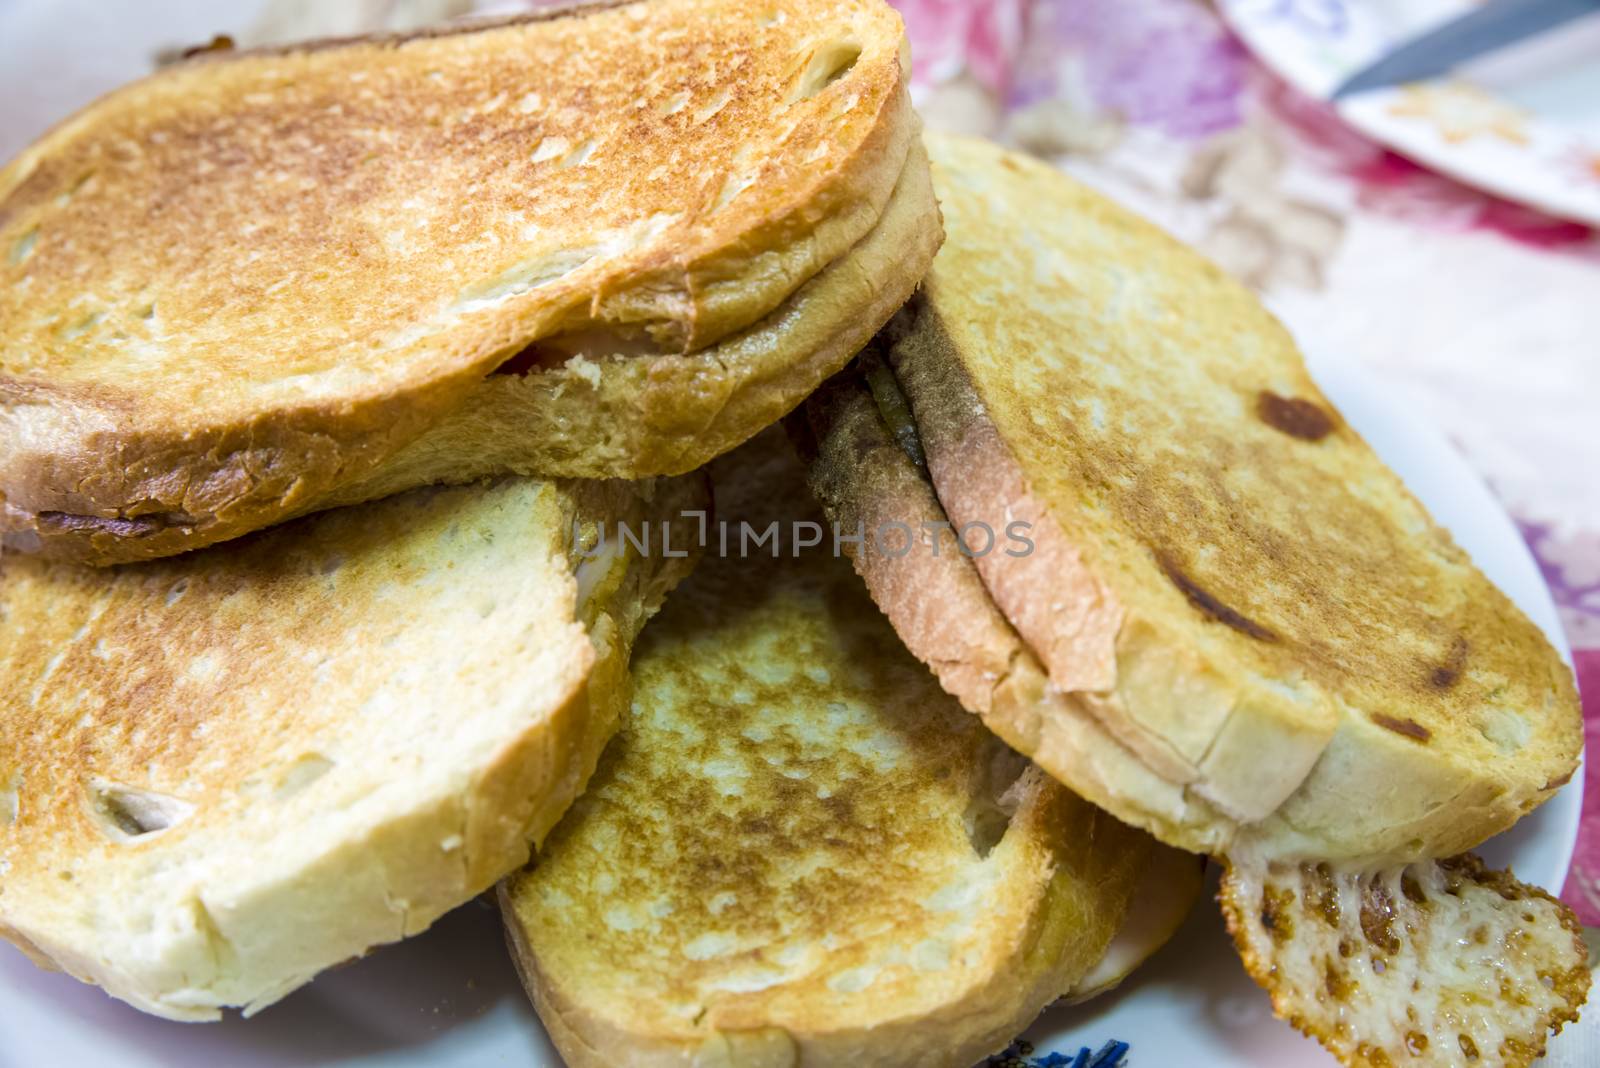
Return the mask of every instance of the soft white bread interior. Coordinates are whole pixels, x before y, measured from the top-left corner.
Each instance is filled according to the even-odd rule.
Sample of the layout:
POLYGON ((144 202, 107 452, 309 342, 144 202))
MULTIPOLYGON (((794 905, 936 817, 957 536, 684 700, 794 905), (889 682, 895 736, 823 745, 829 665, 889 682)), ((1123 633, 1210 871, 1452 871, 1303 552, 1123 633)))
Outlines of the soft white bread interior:
POLYGON ((255 1012, 342 960, 418 932, 522 863, 584 785, 627 700, 626 659, 635 633, 691 561, 600 544, 600 524, 673 525, 676 546, 689 545, 694 525, 678 513, 706 504, 698 477, 645 483, 543 482, 514 478, 482 485, 420 490, 359 508, 337 510, 173 560, 101 571, 8 554, 0 563, 0 689, 8 695, 0 722, 0 932, 44 966, 62 969, 146 1011, 177 1020, 212 1020, 228 1005, 255 1012))
POLYGON ((728 556, 706 561, 642 635, 633 666, 636 683, 632 711, 590 786, 529 868, 502 883, 501 899, 511 945, 532 999, 563 1056, 573 1068, 674 1065, 963 1068, 1006 1045, 1044 1005, 1071 989, 1105 953, 1146 873, 1168 850, 1067 792, 985 731, 908 655, 846 564, 823 545, 791 556, 791 524, 821 521, 783 440, 768 433, 712 465, 720 518, 731 523, 728 556), (738 522, 782 526, 780 558, 770 544, 741 559, 738 522))

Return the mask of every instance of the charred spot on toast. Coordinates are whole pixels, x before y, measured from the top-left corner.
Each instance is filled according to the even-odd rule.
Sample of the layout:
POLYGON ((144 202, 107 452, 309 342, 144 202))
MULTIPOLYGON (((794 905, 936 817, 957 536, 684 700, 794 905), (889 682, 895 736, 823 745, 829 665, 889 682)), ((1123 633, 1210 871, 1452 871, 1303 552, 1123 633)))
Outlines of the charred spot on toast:
POLYGON ((1272 631, 1227 605, 1202 587, 1182 569, 1171 556, 1157 552, 1157 559, 1168 579, 1181 591, 1192 606, 1211 619, 1259 641, 1274 642, 1278 638, 1272 631))
POLYGON ((187 48, 182 51, 181 58, 188 59, 209 53, 226 52, 231 52, 235 50, 236 46, 234 39, 230 36, 225 34, 217 34, 208 43, 187 48))
POLYGON ((1410 718, 1395 717, 1380 713, 1371 713, 1370 718, 1376 725, 1425 745, 1431 740, 1432 734, 1428 729, 1410 718))
POLYGON ((1261 390, 1257 397, 1256 412, 1261 420, 1280 432, 1304 441, 1315 442, 1325 438, 1335 430, 1334 417, 1325 409, 1313 402, 1300 398, 1284 397, 1268 390, 1261 390))
POLYGON ((1444 661, 1434 666, 1429 670, 1427 678, 1428 684, 1434 690, 1442 691, 1450 689, 1460 681, 1465 668, 1470 646, 1466 638, 1458 635, 1444 661))
POLYGON ((217 34, 207 43, 191 45, 179 45, 161 48, 155 54, 155 64, 158 69, 180 63, 235 56, 241 54, 234 39, 229 35, 217 34))

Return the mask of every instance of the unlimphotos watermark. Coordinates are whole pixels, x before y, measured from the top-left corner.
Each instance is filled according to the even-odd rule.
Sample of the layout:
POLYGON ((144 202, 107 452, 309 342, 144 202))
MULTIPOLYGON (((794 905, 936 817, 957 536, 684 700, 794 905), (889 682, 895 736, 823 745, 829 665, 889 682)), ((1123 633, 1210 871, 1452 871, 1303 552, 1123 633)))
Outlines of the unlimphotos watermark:
POLYGON ((921 548, 936 557, 949 550, 969 558, 981 558, 997 551, 1011 557, 1026 557, 1034 551, 1029 522, 1013 520, 998 528, 981 520, 957 525, 946 520, 922 522, 916 525, 898 521, 883 522, 870 529, 860 522, 851 530, 836 524, 805 520, 785 522, 774 520, 762 525, 745 521, 711 520, 706 511, 684 511, 679 518, 695 520, 696 530, 688 539, 667 520, 632 524, 622 521, 598 524, 598 539, 586 546, 575 536, 581 558, 594 558, 615 548, 630 550, 643 556, 686 557, 692 549, 715 550, 718 556, 796 556, 809 551, 830 551, 835 557, 866 550, 892 558, 902 558, 921 548))

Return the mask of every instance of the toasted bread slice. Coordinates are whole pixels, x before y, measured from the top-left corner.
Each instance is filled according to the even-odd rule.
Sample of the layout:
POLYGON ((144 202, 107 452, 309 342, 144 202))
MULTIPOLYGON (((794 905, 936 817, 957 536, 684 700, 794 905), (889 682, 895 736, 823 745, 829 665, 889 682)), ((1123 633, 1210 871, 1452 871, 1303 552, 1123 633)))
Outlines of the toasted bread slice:
POLYGON ((727 557, 707 560, 640 640, 632 716, 606 754, 592 784, 529 868, 501 885, 502 905, 514 953, 531 996, 567 1063, 577 1068, 668 1064, 947 1066, 963 1068, 1009 1041, 1044 1005, 1070 988, 1100 958, 1122 921, 1140 876, 1165 848, 1069 794, 1001 744, 953 701, 901 646, 844 562, 819 549, 790 556, 788 523, 817 520, 794 457, 770 433, 712 466, 722 520, 784 525, 782 557, 739 558, 735 533, 727 557))
MULTIPOLYGON (((1272 993, 1276 1011, 1352 1065, 1457 1064, 1473 1046, 1460 1044, 1457 1031, 1512 1064, 1524 1064, 1542 1050, 1546 1031, 1574 1018, 1588 984, 1571 911, 1500 873, 1485 873, 1473 857, 1369 875, 1333 875, 1327 866, 1233 866, 1223 884, 1222 905, 1250 973, 1272 993)), ((953 548, 897 554, 898 544, 879 550, 869 533, 854 558, 880 606, 913 652, 933 666, 944 685, 995 730, 1108 803, 1144 813, 1167 835, 1180 838, 1186 828, 1163 821, 1165 794, 1151 787, 1147 773, 1076 704, 1051 691, 1038 664, 991 602, 971 563, 953 548)), ((890 426, 903 404, 876 348, 869 348, 855 368, 829 382, 789 425, 811 459, 810 479, 836 522, 849 531, 899 522, 919 531, 946 520, 925 476, 915 465, 916 435, 897 439, 890 426)), ((1070 992, 1077 999, 1112 987, 1177 929, 1199 884, 1199 867, 1170 856, 1148 869, 1145 878, 1169 893, 1140 892, 1107 954, 1070 992)))
POLYGON ((926 156, 917 143, 878 225, 846 256, 822 270, 765 319, 705 350, 680 356, 575 358, 571 363, 535 374, 493 374, 479 385, 470 401, 367 474, 334 493, 332 503, 350 503, 382 497, 401 488, 502 471, 556 470, 566 474, 599 477, 651 452, 668 471, 688 470, 742 442, 752 430, 777 421, 862 347, 912 292, 942 239, 926 156))
MULTIPOLYGON (((1581 747, 1581 719, 1571 673, 1538 630, 1479 571, 1317 390, 1287 334, 1249 293, 1171 238, 1046 166, 979 141, 929 138, 948 238, 918 296, 884 333, 888 359, 905 394, 938 501, 955 526, 1027 524, 1028 552, 989 551, 972 559, 985 593, 1049 680, 1038 708, 1007 737, 1071 787, 1175 844, 1201 852, 1228 852, 1237 845, 1276 856, 1383 863, 1458 853, 1511 824, 1569 778, 1581 747), (1043 756, 1028 735, 1048 735, 1068 704, 1118 745, 1105 762, 1043 756)), ((942 668, 981 680, 990 661, 942 668)), ((867 491, 845 473, 838 493, 859 498, 867 491)))
POLYGON ((1325 865, 1234 865, 1225 873, 1219 897, 1238 950, 1253 978, 1271 993, 1276 1012, 1322 1044, 1350 1068, 1484 1064, 1523 1068, 1544 1054, 1548 1033, 1577 1018, 1591 981, 1581 926, 1571 910, 1543 891, 1520 884, 1507 872, 1488 871, 1477 857, 1469 854, 1448 860, 1423 862, 1376 873, 1348 874, 1325 865))
POLYGON ((280 998, 329 965, 417 932, 522 863, 585 783, 627 700, 626 661, 634 634, 690 560, 594 548, 600 522, 676 523, 679 546, 693 533, 677 512, 705 500, 699 478, 644 484, 506 480, 487 485, 414 492, 360 508, 338 510, 183 558, 104 572, 7 555, 0 581, 0 932, 44 966, 62 969, 146 1011, 178 1020, 214 1019, 228 1005, 254 1011, 280 998))
POLYGON ((164 556, 221 540, 321 507, 416 484, 510 470, 544 475, 630 477, 685 472, 755 432, 838 368, 915 284, 940 237, 907 93, 900 18, 879 0, 663 0, 655 3, 602 4, 406 36, 323 43, 235 55, 207 53, 112 94, 58 127, 0 172, 0 521, 11 547, 99 564, 164 556), (492 464, 465 439, 495 439, 492 464), (419 441, 443 423, 441 441, 419 441))
POLYGON ((874 346, 861 356, 879 385, 871 391, 855 367, 821 387, 788 425, 810 463, 809 482, 833 522, 846 533, 863 532, 861 543, 843 543, 875 601, 911 652, 933 669, 943 687, 1011 746, 1086 799, 1148 829, 1163 840, 1196 850, 1196 842, 1221 847, 1222 817, 1206 803, 1187 797, 1183 788, 1150 769, 1116 739, 1081 702, 1051 686, 1043 666, 996 607, 973 564, 950 541, 929 536, 950 524, 922 467, 915 427, 896 435, 882 413, 907 409, 874 346), (897 532, 903 527, 919 535, 913 551, 905 551, 897 532), (888 394, 881 405, 874 392, 888 394))

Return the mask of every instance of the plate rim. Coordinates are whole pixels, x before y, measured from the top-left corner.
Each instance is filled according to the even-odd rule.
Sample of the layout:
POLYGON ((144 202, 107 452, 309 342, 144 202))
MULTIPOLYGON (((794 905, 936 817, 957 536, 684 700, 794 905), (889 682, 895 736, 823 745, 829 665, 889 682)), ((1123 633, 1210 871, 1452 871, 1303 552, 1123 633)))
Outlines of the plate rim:
MULTIPOLYGON (((1507 170, 1469 161, 1457 148, 1429 144, 1403 134, 1403 128, 1385 117, 1388 106, 1403 96, 1403 87, 1381 88, 1335 101, 1330 93, 1346 73, 1314 59, 1315 49, 1308 47, 1292 60, 1266 45, 1258 17, 1247 10, 1252 0, 1217 0, 1216 10, 1227 27, 1262 66, 1300 92, 1332 108, 1342 121, 1383 147, 1415 163, 1479 191, 1570 222, 1600 229, 1600 185, 1593 191, 1582 189, 1566 197, 1539 186, 1531 188, 1513 177, 1526 171, 1526 167, 1507 170)), ((1565 126, 1534 115, 1527 124, 1553 140, 1565 126)), ((1432 79, 1419 84, 1434 85, 1445 84, 1445 79, 1432 79)), ((1299 40, 1307 40, 1304 32, 1289 30, 1299 40)))

